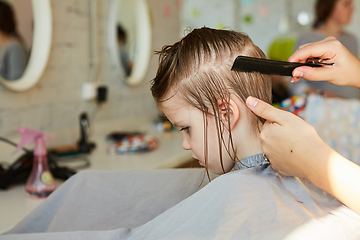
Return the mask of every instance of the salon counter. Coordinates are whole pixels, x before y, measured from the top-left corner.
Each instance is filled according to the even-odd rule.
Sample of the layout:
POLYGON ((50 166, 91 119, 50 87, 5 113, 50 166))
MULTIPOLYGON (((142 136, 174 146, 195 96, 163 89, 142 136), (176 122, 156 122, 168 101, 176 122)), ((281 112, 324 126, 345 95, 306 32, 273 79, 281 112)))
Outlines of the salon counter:
MULTIPOLYGON (((91 133, 90 141, 95 142, 96 147, 91 154, 86 156, 90 162, 90 166, 83 169, 100 170, 125 170, 148 169, 152 169, 173 168, 184 164, 188 162, 192 159, 191 151, 185 151, 182 147, 182 137, 180 131, 162 132, 156 132, 153 126, 153 118, 146 116, 136 119, 116 120, 99 123, 94 124, 94 128, 91 129, 91 133), (106 140, 106 134, 116 131, 139 131, 156 137, 160 140, 160 144, 159 148, 151 152, 139 154, 109 155, 106 150, 109 144, 106 140)), ((0 190, 0 234, 9 230, 41 203, 44 200, 32 199, 28 198, 24 190, 24 185, 15 185, 6 190, 0 190)), ((66 132, 62 132, 61 134, 66 134, 66 132)), ((0 160, 4 160, 3 156, 0 160)), ((58 181, 59 185, 62 182, 58 181)))

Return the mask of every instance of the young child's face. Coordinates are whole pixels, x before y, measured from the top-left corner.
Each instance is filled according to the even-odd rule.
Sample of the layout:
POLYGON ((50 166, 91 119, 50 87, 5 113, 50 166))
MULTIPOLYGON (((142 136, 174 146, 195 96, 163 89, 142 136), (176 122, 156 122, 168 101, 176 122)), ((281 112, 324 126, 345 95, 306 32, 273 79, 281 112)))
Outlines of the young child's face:
MULTIPOLYGON (((193 157, 198 160, 200 165, 205 166, 205 156, 204 147, 205 149, 204 136, 205 132, 204 125, 203 113, 199 110, 186 103, 176 95, 163 103, 162 102, 161 109, 169 120, 171 121, 173 125, 181 130, 183 137, 183 148, 186 150, 192 150, 193 157)), ((208 169, 215 174, 222 174, 224 173, 221 166, 218 139, 214 118, 210 117, 208 120, 208 135, 207 140, 208 152, 207 150, 208 158, 208 169)), ((234 164, 224 148, 223 151, 223 160, 224 170, 227 172, 231 170, 234 164)), ((226 142, 227 140, 227 135, 225 131, 224 136, 226 142)))

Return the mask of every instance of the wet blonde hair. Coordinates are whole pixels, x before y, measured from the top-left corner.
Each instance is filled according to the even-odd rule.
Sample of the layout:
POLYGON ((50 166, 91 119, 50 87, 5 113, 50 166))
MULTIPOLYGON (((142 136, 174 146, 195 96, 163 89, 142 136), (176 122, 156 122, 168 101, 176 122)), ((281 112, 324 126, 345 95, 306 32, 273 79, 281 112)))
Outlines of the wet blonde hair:
MULTIPOLYGON (((232 65, 237 56, 243 55, 260 58, 266 58, 264 53, 257 47, 247 35, 239 32, 228 30, 218 30, 205 27, 199 29, 195 29, 178 42, 172 45, 164 46, 161 51, 156 52, 160 55, 158 71, 152 82, 151 92, 157 104, 161 107, 161 103, 167 100, 178 93, 187 103, 203 112, 205 133, 205 143, 207 143, 207 116, 213 116, 217 127, 221 165, 225 174, 221 157, 222 147, 223 145, 234 162, 239 161, 234 153, 234 148, 231 133, 229 130, 229 143, 224 143, 223 133, 225 128, 230 129, 230 118, 227 117, 228 121, 225 124, 220 116, 220 110, 217 102, 221 101, 226 107, 227 116, 230 113, 229 104, 230 96, 235 95, 245 104, 247 96, 253 96, 271 104, 271 81, 269 76, 257 73, 250 73, 231 71, 232 65), (167 96, 171 89, 174 93, 171 97, 167 96), (168 99, 164 99, 166 95, 168 99)), ((259 129, 262 124, 265 120, 254 115, 253 127, 259 129)), ((207 167, 207 146, 205 146, 205 165, 207 167)))

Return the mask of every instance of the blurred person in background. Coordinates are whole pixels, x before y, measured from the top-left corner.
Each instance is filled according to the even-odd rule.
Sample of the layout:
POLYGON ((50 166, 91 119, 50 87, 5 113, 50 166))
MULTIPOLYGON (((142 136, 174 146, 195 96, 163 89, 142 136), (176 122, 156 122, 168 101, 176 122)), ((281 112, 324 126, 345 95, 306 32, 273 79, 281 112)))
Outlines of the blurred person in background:
POLYGON ((0 74, 4 79, 9 80, 16 80, 20 78, 23 74, 27 65, 28 59, 28 54, 23 44, 20 36, 17 32, 17 27, 15 18, 14 13, 12 7, 5 2, 0 1, 0 74))
MULTIPOLYGON (((353 54, 358 57, 358 43, 356 37, 348 32, 344 31, 343 26, 351 23, 353 13, 355 8, 353 0, 317 0, 315 4, 315 11, 316 19, 314 23, 313 28, 310 32, 307 32, 299 36, 295 50, 300 46, 312 42, 316 42, 330 36, 334 36, 353 54)), ((360 89, 352 87, 336 86, 328 82, 308 82, 302 79, 297 84, 291 84, 290 89, 292 95, 301 95, 305 94, 318 93, 328 97, 355 98, 360 98, 360 89)))
POLYGON ((132 62, 130 59, 129 54, 126 48, 127 35, 125 30, 121 25, 117 25, 117 39, 119 50, 120 61, 123 68, 126 76, 130 76, 132 68, 132 62))

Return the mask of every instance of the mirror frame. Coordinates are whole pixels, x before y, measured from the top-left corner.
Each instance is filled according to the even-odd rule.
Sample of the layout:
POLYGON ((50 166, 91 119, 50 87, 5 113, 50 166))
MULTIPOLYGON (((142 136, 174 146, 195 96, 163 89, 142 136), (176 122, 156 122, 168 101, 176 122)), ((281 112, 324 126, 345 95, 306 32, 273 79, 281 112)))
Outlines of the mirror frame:
POLYGON ((0 77, 0 81, 3 85, 9 89, 14 91, 19 92, 25 91, 31 88, 38 82, 40 78, 43 73, 47 63, 50 52, 52 37, 52 14, 49 0, 32 0, 33 13, 34 19, 34 27, 33 42, 31 50, 31 53, 28 64, 21 78, 19 79, 10 81, 0 77))
POLYGON ((147 71, 149 64, 151 53, 151 32, 150 15, 148 6, 145 0, 131 0, 136 2, 137 7, 135 15, 136 21, 136 40, 137 52, 133 61, 133 67, 131 71, 130 76, 126 77, 124 71, 122 71, 121 64, 119 58, 117 49, 116 24, 116 18, 119 0, 112 0, 110 4, 107 37, 108 35, 108 49, 112 68, 116 72, 120 71, 125 77, 125 81, 128 85, 133 86, 139 85, 143 80, 147 71))

